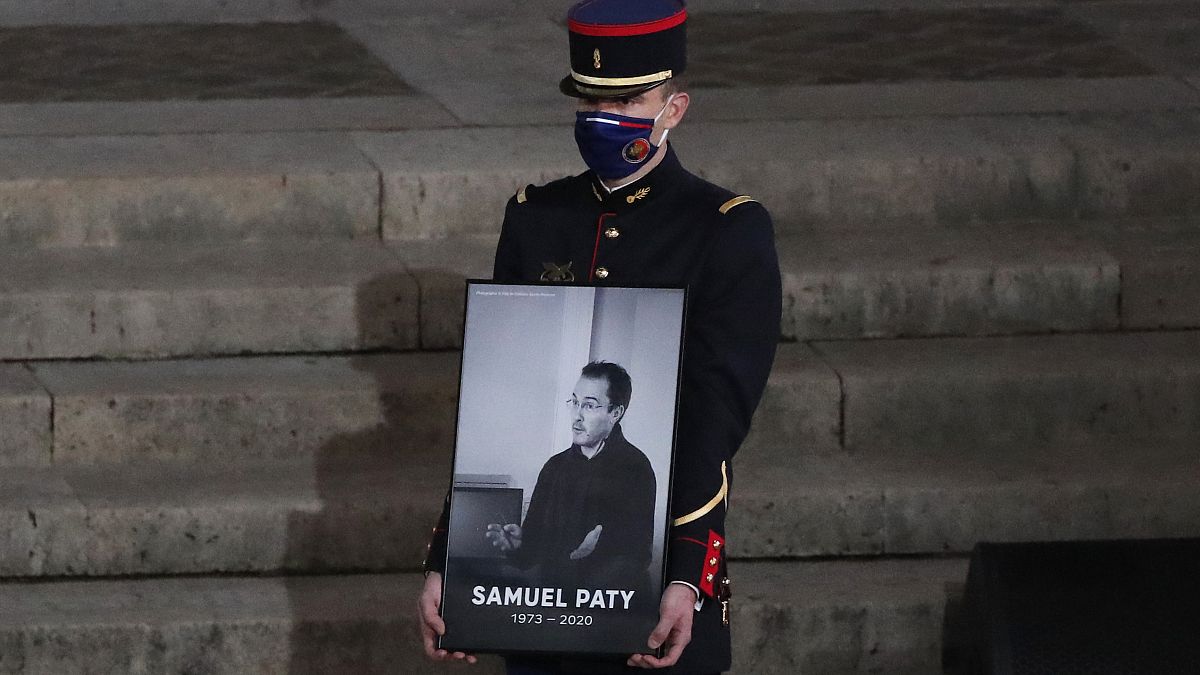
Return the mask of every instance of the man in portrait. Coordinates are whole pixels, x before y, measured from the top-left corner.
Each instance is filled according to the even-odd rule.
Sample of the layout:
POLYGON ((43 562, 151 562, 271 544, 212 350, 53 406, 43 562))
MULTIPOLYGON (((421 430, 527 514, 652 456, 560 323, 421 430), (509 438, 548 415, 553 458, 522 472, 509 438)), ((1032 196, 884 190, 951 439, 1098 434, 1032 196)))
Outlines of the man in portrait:
POLYGON ((631 377, 621 365, 597 360, 585 365, 569 399, 572 445, 548 459, 539 474, 523 523, 491 523, 485 535, 496 547, 506 552, 508 560, 538 584, 571 587, 643 589, 649 581, 648 568, 652 555, 656 479, 648 458, 625 438, 620 422, 627 412, 632 392, 631 377))

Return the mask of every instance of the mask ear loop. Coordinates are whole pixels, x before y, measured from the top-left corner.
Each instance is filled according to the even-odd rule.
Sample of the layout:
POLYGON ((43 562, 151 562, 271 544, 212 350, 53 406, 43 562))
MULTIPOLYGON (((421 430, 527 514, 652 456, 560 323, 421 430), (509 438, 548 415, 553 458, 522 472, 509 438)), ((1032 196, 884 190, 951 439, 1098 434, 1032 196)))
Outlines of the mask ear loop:
MULTIPOLYGON (((660 111, 654 118, 654 124, 656 124, 671 102, 676 94, 671 94, 667 99, 663 107, 660 111)), ((665 128, 663 134, 658 144, 655 144, 655 147, 661 147, 663 143, 665 143, 670 130, 665 128)))

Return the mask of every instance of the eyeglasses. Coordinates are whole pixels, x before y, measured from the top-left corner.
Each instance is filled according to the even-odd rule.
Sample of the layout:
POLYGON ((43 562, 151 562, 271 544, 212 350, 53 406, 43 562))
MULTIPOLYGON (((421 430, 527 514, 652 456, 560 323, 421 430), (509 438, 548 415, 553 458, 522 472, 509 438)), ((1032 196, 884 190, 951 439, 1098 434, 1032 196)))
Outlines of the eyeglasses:
POLYGON ((611 406, 606 406, 594 401, 589 400, 581 403, 575 398, 573 397, 565 401, 566 406, 573 411, 581 409, 585 412, 590 413, 605 408, 611 408, 611 406))

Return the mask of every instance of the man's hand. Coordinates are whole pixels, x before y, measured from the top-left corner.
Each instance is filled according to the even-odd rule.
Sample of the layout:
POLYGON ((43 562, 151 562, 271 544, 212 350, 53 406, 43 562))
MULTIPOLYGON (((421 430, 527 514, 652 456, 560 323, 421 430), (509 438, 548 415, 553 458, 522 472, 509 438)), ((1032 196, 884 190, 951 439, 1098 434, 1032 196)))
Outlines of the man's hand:
POLYGON ((505 552, 515 550, 520 548, 522 539, 522 529, 519 525, 511 524, 502 525, 498 523, 493 523, 488 525, 484 536, 497 548, 505 552))
POLYGON ((683 651, 691 639, 691 632, 696 601, 696 592, 688 586, 680 584, 670 584, 664 592, 660 605, 660 620, 649 637, 648 644, 653 650, 665 644, 666 651, 662 659, 638 653, 628 658, 627 665, 649 669, 669 667, 675 665, 683 651))
POLYGON ((597 544, 603 529, 603 525, 596 525, 584 538, 580 544, 568 557, 572 560, 578 560, 586 557, 593 553, 597 544))
POLYGON ((426 578, 424 587, 418 601, 418 608, 420 631, 425 653, 428 658, 437 661, 464 661, 471 664, 476 663, 477 658, 473 655, 462 652, 449 652, 443 649, 436 648, 436 637, 444 635, 445 625, 438 611, 440 604, 442 589, 442 578, 439 573, 431 572, 426 578))

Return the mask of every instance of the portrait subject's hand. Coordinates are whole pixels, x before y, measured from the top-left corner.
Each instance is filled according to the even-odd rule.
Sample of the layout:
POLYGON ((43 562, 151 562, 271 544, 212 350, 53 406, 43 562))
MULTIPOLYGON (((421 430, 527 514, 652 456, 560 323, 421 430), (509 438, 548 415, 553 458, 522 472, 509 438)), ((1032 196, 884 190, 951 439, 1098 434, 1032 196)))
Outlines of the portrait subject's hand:
POLYGON ((588 556, 594 551, 603 529, 603 525, 596 525, 584 538, 580 544, 568 557, 572 560, 578 560, 588 556))
POLYGON ((627 662, 629 666, 650 669, 667 667, 675 665, 690 640, 697 593, 689 587, 681 584, 670 584, 664 592, 660 605, 660 620, 652 632, 648 640, 648 645, 654 649, 665 645, 666 650, 662 658, 641 654, 632 655, 627 662))
POLYGON ((461 661, 473 664, 477 661, 476 656, 460 652, 450 652, 436 647, 438 637, 445 633, 445 625, 439 613, 442 590, 442 578, 439 573, 431 572, 426 578, 424 586, 418 601, 419 626, 425 653, 428 658, 437 661, 461 661))
POLYGON ((488 525, 485 532, 485 536, 493 546, 505 552, 515 550, 520 548, 522 539, 522 529, 519 525, 513 524, 508 524, 502 525, 498 523, 493 523, 488 525))

